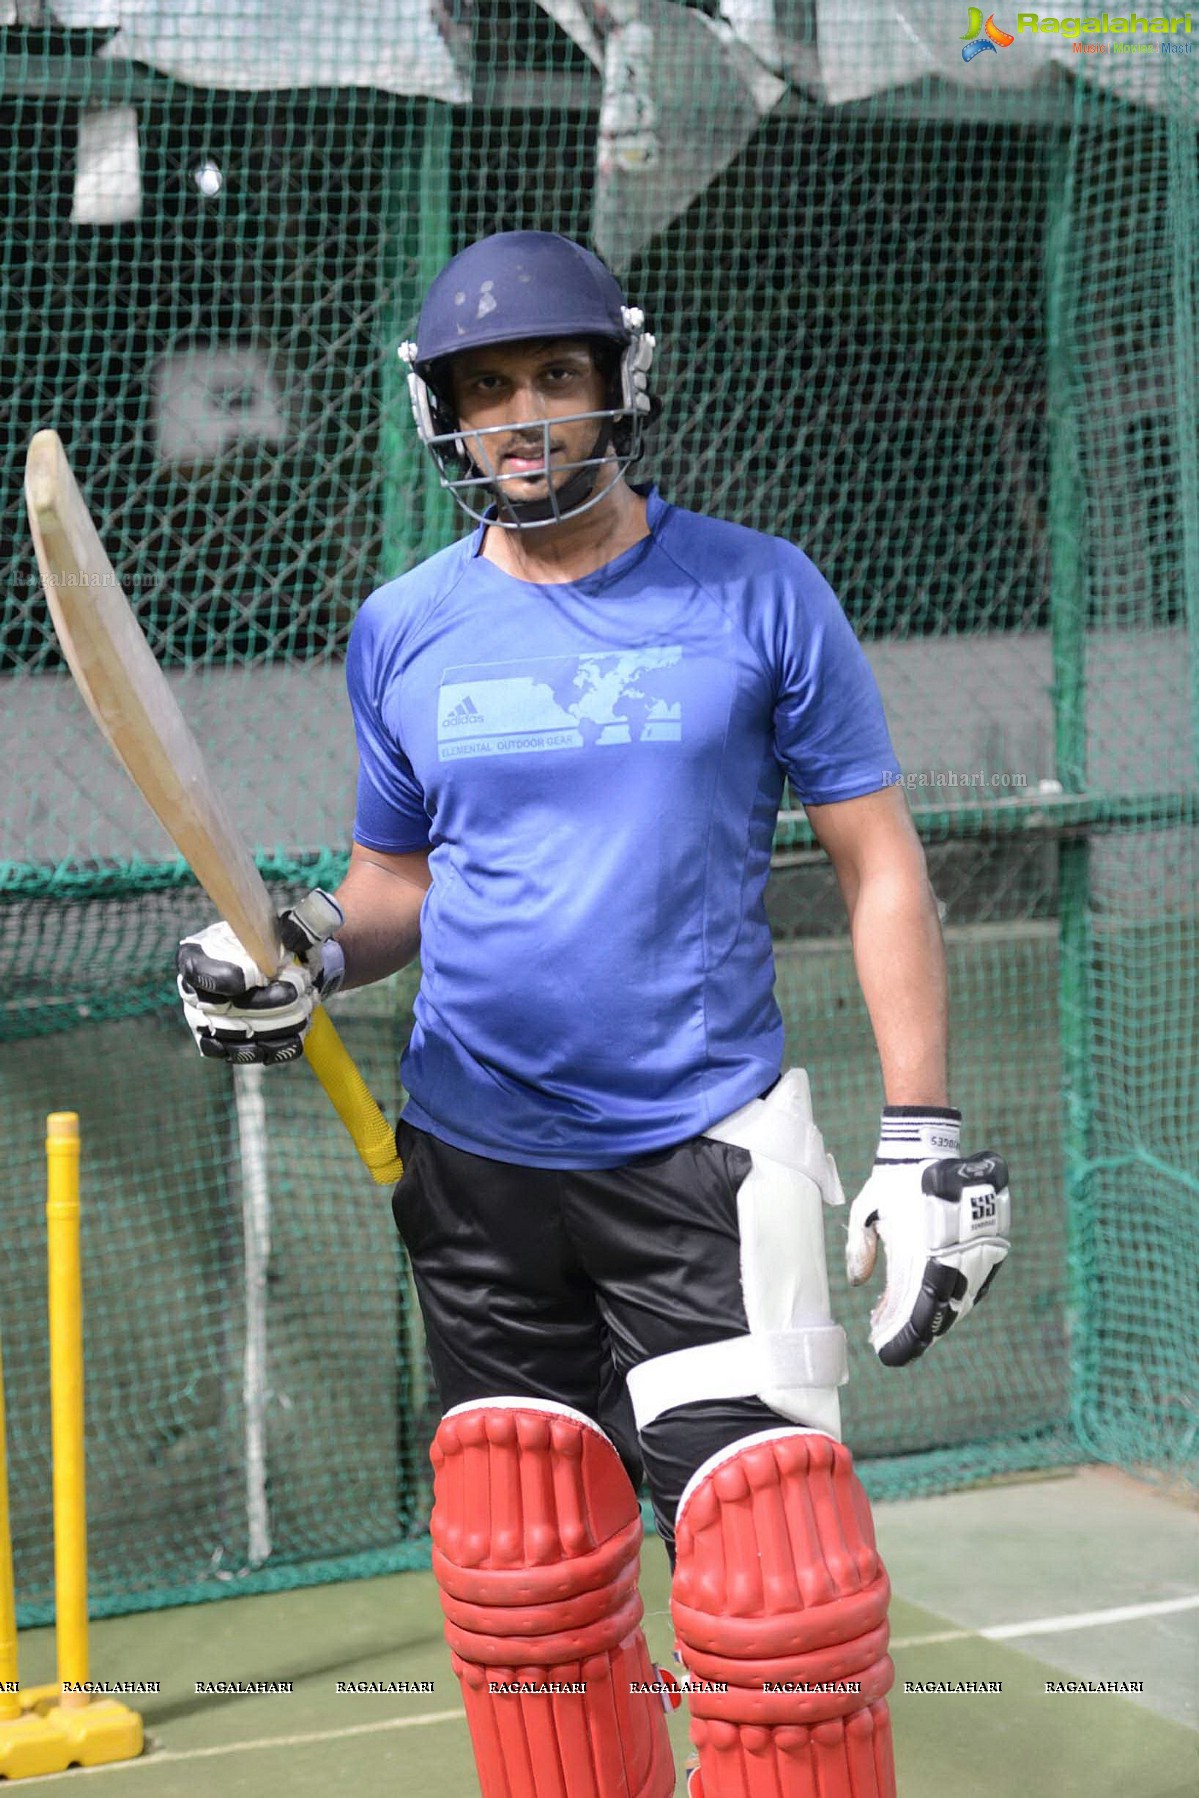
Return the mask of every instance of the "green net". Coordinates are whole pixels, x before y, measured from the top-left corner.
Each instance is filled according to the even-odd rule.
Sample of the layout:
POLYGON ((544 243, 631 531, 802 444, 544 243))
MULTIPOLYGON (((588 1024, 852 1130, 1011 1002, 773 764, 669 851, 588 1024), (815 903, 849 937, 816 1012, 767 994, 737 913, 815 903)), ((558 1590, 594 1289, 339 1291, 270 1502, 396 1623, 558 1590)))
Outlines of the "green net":
MULTIPOLYGON (((798 541, 832 580, 876 668, 942 909, 953 985, 953 1091, 973 1144, 994 1143, 1011 1158, 1017 1246, 988 1305, 905 1375, 884 1372, 865 1345, 869 1298, 842 1287, 842 1220, 829 1217, 829 1273, 852 1346, 845 1429, 875 1494, 908 1494, 1085 1456, 1195 1477, 1195 1203, 1199 1149, 1197 199, 1198 55, 1181 20, 1085 37, 1060 8, 986 46, 979 8, 909 4, 390 0, 359 9, 212 0, 204 9, 61 3, 53 25, 11 25, 0 66, 4 190, 0 585, 0 1019, 2 1308, 18 1582, 27 1621, 51 1602, 42 1136, 48 1110, 81 1112, 84 1164, 89 1514, 94 1607, 115 1610, 423 1563, 432 1406, 414 1306, 388 1209, 303 1068, 261 1079, 199 1063, 174 1006, 173 947, 211 912, 85 716, 59 658, 39 589, 19 494, 25 446, 36 428, 57 427, 122 581, 279 901, 340 875, 353 819, 353 748, 341 664, 354 611, 371 588, 456 535, 456 518, 417 450, 397 358, 427 281, 454 248, 501 227, 559 228, 596 244, 658 333, 664 411, 648 464, 667 497, 798 541)), ((832 876, 797 813, 781 821, 769 896, 790 1059, 810 1068, 820 1121, 851 1190, 869 1167, 881 1091, 832 876)), ((338 1001, 338 1027, 392 1114, 415 974, 338 1001)))

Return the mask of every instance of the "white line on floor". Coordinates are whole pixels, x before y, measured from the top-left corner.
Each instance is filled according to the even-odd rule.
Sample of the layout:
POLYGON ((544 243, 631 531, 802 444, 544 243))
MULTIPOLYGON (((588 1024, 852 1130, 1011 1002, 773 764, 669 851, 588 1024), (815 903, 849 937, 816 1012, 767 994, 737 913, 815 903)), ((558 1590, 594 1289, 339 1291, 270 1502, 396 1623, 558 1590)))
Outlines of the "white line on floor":
POLYGON ((976 1637, 994 1641, 1046 1634, 1055 1634, 1199 1608, 1199 1594, 1184 1597, 1111 1608, 1106 1610, 1069 1614, 974 1629, 960 1629, 925 1635, 894 1639, 890 1644, 892 1651, 967 1640, 976 1637))
MULTIPOLYGON (((288 1748, 455 1721, 465 1721, 460 1708, 319 1731, 228 1743, 187 1750, 151 1752, 137 1759, 89 1768, 74 1768, 65 1773, 48 1775, 28 1781, 30 1787, 63 1779, 77 1782, 84 1776, 179 1764, 241 1753, 288 1748)), ((1100 1626, 1199 1608, 1199 1594, 1179 1598, 974 1629, 962 1629, 892 1640, 890 1647, 894 1651, 972 1639, 1003 1640, 1100 1626)))
POLYGON ((64 1779, 76 1782, 85 1776, 173 1765, 245 1752, 287 1748, 363 1736, 388 1731, 465 1720, 465 1713, 460 1708, 319 1731, 233 1742, 195 1749, 157 1752, 151 1750, 139 1758, 87 1768, 76 1767, 66 1771, 28 1780, 29 1787, 64 1779))

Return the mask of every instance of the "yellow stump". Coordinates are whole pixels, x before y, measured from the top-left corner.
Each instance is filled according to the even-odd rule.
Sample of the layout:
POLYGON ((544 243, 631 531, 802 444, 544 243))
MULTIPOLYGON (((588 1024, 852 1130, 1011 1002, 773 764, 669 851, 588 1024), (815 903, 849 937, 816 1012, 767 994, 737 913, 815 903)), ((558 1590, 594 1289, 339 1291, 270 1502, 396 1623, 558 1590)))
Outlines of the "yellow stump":
POLYGON ((33 1694, 18 1693, 18 1654, 11 1530, 7 1473, 7 1441, 2 1360, 0 1356, 0 1777, 13 1779, 59 1772, 68 1767, 71 1757, 68 1742, 31 1706, 33 1694))
POLYGON ((7 1473, 7 1444, 2 1353, 0 1353, 0 1728, 19 1717, 21 1708, 16 1692, 18 1677, 17 1639, 7 1473))
MULTIPOLYGON (((90 1697, 85 1687, 89 1677, 83 1388, 82 1286, 80 1245, 79 1134, 77 1113, 59 1111, 47 1117, 47 1206, 56 1604, 57 1686, 27 1690, 18 1697, 19 1718, 8 1724, 0 1719, 0 1772, 12 1778, 62 1770, 73 1764, 92 1765, 132 1758, 143 1751, 142 1717, 113 1699, 90 1697)), ((0 1653, 3 1648, 4 1611, 0 1607, 0 1653)))
POLYGON ((86 1690, 77 1690, 89 1680, 83 1385, 82 1297, 80 1225, 78 1116, 62 1111, 47 1117, 47 1216, 54 1522, 57 1669, 64 1709, 83 1709, 89 1703, 86 1690))

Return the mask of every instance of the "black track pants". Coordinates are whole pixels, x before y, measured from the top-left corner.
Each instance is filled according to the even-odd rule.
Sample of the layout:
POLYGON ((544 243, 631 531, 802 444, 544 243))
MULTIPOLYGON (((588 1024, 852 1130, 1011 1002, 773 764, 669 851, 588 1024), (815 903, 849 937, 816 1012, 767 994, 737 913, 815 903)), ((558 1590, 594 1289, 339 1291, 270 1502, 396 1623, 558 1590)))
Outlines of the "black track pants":
POLYGON ((405 1170, 392 1198, 395 1220, 409 1254, 442 1408, 499 1395, 543 1399, 572 1406, 598 1422, 614 1440, 636 1486, 645 1470, 661 1535, 673 1555, 673 1524, 681 1492, 696 1468, 714 1452, 747 1434, 786 1422, 756 1397, 695 1403, 668 1410, 638 1435, 624 1379, 630 1369, 650 1357, 746 1333, 735 1194, 750 1168, 749 1152, 702 1136, 614 1169, 563 1171, 514 1166, 456 1149, 401 1121, 398 1135, 405 1170))

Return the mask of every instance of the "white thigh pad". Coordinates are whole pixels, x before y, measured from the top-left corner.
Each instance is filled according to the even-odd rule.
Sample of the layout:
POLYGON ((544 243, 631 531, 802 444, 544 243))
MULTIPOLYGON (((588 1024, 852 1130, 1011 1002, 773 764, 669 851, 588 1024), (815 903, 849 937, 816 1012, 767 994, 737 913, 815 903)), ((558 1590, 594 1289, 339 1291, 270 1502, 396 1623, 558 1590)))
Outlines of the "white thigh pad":
POLYGON ((737 1194, 742 1288, 749 1334, 653 1358, 629 1372, 628 1384, 639 1429, 673 1406, 708 1399, 756 1395, 782 1416, 840 1438, 839 1386, 847 1379, 846 1333, 831 1320, 824 1241, 823 1205, 845 1203, 836 1167, 812 1118, 809 1083, 804 1070, 788 1071, 764 1099, 756 1099, 710 1128, 705 1135, 748 1150, 753 1163, 737 1194))

